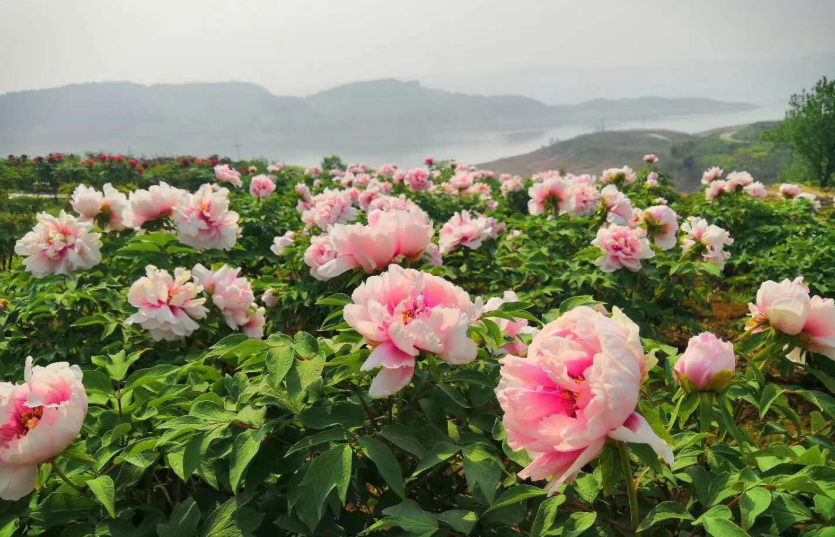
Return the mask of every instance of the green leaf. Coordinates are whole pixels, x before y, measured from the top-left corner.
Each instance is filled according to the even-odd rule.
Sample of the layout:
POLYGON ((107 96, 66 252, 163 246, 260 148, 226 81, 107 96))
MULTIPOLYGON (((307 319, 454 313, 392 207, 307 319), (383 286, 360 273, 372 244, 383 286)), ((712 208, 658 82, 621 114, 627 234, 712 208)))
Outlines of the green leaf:
POLYGON ((306 426, 315 429, 323 429, 328 427, 341 425, 347 428, 353 428, 362 427, 365 417, 362 407, 356 404, 345 402, 340 402, 332 405, 313 407, 306 410, 298 415, 298 419, 306 426))
POLYGON ((387 446, 378 440, 370 437, 363 437, 358 440, 359 444, 366 456, 374 462, 383 478, 393 491, 399 496, 404 499, 406 498, 406 492, 400 466, 395 456, 387 446))
POLYGON ((322 431, 313 435, 305 437, 289 448, 285 454, 286 457, 296 452, 308 449, 320 444, 338 441, 346 441, 352 439, 353 435, 346 429, 339 427, 322 431))
POLYGON ((189 497, 175 507, 167 524, 161 524, 157 526, 157 535, 160 537, 191 537, 196 536, 201 513, 193 497, 189 497))
POLYGON ((423 471, 432 467, 454 456, 461 448, 446 442, 439 442, 429 450, 421 460, 411 476, 414 477, 423 471))
POLYGON ((272 347, 267 351, 266 362, 266 370, 269 375, 268 380, 271 388, 277 392, 281 390, 281 382, 293 366, 294 360, 294 351, 292 346, 288 344, 280 346, 272 347))
POLYGON ((258 429, 248 429, 237 436, 234 441, 230 458, 229 479, 232 492, 236 493, 239 484, 247 467, 259 450, 263 439, 266 434, 268 427, 258 429))
MULTIPOLYGON (((238 521, 239 517, 244 518, 250 510, 245 508, 248 503, 255 497, 257 493, 248 491, 239 495, 233 497, 215 509, 204 522, 201 537, 233 537, 243 535, 239 527, 245 524, 250 525, 253 521, 238 521)), ((260 517, 254 520, 260 524, 260 517)))
POLYGON ((286 382, 289 394, 292 399, 296 399, 302 395, 308 387, 321 377, 325 362, 325 358, 323 354, 318 354, 312 358, 307 360, 294 360, 293 365, 291 369, 286 376, 286 382))
POLYGON ((87 519, 91 510, 97 505, 94 501, 86 497, 74 494, 58 493, 53 493, 35 507, 29 515, 39 528, 48 528, 56 526, 63 526, 74 521, 87 519))
POLYGON ((87 454, 78 444, 71 444, 62 452, 60 456, 67 459, 82 462, 88 462, 92 463, 96 462, 96 459, 87 454))
POLYGON ((602 303, 597 301, 592 296, 588 295, 577 296, 571 297, 562 301, 559 308, 559 315, 562 315, 580 306, 585 306, 593 308, 602 303))
POLYGON ((769 511, 776 525, 778 530, 781 534, 795 524, 807 521, 811 519, 812 515, 808 508, 796 498, 790 495, 782 493, 777 493, 773 495, 772 503, 769 511))
POLYGON ((319 519, 321 519, 325 500, 332 489, 336 489, 342 503, 344 505, 351 476, 352 462, 352 449, 346 445, 344 446, 336 447, 322 454, 313 461, 299 486, 309 495, 319 519))
POLYGON ((294 339, 294 347, 297 354, 304 358, 311 358, 318 352, 319 348, 317 340, 313 336, 306 332, 300 331, 295 334, 294 339))
POLYGON ((597 512, 573 512, 566 522, 563 530, 562 537, 577 537, 583 533, 593 525, 597 517, 597 512))
POLYGON ((478 521, 478 517, 476 513, 472 511, 462 510, 449 510, 437 515, 437 519, 447 524, 455 530, 468 536, 478 521))
POLYGON ((772 404, 785 390, 772 383, 768 383, 764 388, 758 406, 760 414, 760 418, 763 419, 769 408, 772 404))
POLYGON ((116 518, 115 507, 115 489, 113 481, 108 475, 102 475, 94 479, 87 481, 88 486, 95 496, 98 501, 104 506, 112 518, 116 518))
POLYGON ((530 537, 542 537, 548 534, 552 529, 558 513, 558 508, 567 498, 563 495, 559 495, 548 499, 541 503, 539 507, 530 533, 530 537))
POLYGON ((505 507, 528 500, 528 499, 548 495, 545 489, 528 485, 517 485, 503 492, 500 496, 483 514, 505 507))
POLYGON ((761 487, 757 487, 747 491, 742 494, 740 502, 741 521, 741 525, 744 530, 749 530, 753 525, 757 516, 766 511, 770 505, 772 500, 772 496, 770 491, 761 487))
POLYGON ((409 428, 400 424, 396 424, 383 427, 379 434, 398 447, 420 458, 426 456, 426 450, 420 443, 409 428))
POLYGON ((422 536, 428 536, 433 534, 438 527, 438 522, 436 516, 430 513, 425 512, 417 503, 411 500, 406 500, 399 504, 383 510, 383 514, 395 524, 404 530, 408 532, 422 536))
POLYGON ((477 487, 491 505, 495 499, 498 484, 502 474, 502 465, 486 444, 476 443, 465 447, 463 452, 464 458, 464 472, 470 488, 475 491, 477 487))
POLYGON ((139 359, 145 350, 136 352, 126 355, 125 351, 122 350, 115 354, 104 356, 95 356, 90 359, 95 364, 106 369, 111 379, 119 381, 124 379, 131 365, 139 359))
POLYGON ((659 504, 654 507, 639 525, 638 530, 644 531, 657 524, 669 520, 694 520, 693 516, 685 509, 683 505, 677 502, 667 501, 659 504))
POLYGON ((316 302, 316 305, 323 306, 343 306, 352 302, 351 297, 345 294, 341 293, 337 293, 321 298, 316 302))
POLYGON ((750 537, 749 534, 741 529, 731 521, 721 518, 716 518, 711 517, 703 519, 703 524, 708 535, 715 537, 750 537))

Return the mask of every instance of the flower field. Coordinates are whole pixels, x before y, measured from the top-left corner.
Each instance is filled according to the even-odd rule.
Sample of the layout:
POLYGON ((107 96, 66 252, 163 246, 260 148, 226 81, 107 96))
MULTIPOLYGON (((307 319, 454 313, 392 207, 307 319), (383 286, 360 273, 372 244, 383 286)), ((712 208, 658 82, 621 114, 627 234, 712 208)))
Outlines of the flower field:
POLYGON ((335 156, 310 169, 269 162, 187 157, 145 160, 115 155, 53 156, 0 160, 0 535, 212 537, 293 535, 480 536, 760 536, 835 537, 835 221, 832 192, 793 183, 766 187, 746 172, 708 168, 697 193, 678 193, 653 154, 641 169, 613 168, 594 176, 547 171, 525 178, 429 158, 421 168, 344 164, 335 156))

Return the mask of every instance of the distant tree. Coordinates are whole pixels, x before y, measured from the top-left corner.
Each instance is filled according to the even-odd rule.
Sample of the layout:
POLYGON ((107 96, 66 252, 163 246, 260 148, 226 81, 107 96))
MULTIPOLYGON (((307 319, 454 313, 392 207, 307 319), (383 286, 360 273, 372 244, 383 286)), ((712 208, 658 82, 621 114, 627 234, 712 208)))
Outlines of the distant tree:
POLYGON ((326 171, 333 169, 339 169, 344 171, 347 168, 338 155, 331 155, 323 158, 322 165, 322 169, 326 171))
POLYGON ((764 140, 778 144, 786 144, 792 148, 794 157, 802 161, 822 186, 829 186, 833 184, 835 172, 835 81, 830 81, 823 77, 811 91, 793 95, 790 100, 790 109, 786 114, 786 118, 773 129, 764 133, 764 140))

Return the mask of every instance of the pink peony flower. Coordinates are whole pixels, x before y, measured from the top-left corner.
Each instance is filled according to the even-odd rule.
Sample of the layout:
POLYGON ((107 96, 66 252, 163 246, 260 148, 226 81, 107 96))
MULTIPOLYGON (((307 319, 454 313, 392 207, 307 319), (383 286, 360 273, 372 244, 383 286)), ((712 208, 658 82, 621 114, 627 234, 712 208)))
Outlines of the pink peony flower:
POLYGON ((80 214, 80 221, 92 221, 101 220, 105 230, 110 231, 117 231, 125 229, 124 218, 128 203, 127 196, 114 188, 109 182, 103 186, 103 193, 80 184, 74 191, 70 202, 74 210, 80 214))
POLYGON ((213 304, 219 309, 229 327, 236 330, 250 322, 251 310, 255 300, 253 291, 250 283, 246 278, 238 276, 241 269, 229 267, 225 264, 213 272, 201 264, 197 264, 193 269, 194 278, 201 284, 207 293, 211 296, 213 304))
POLYGON ((646 232, 641 228, 632 229, 628 227, 617 225, 612 225, 598 229, 597 236, 591 244, 601 249, 604 254, 595 261, 595 265, 605 272, 613 272, 622 268, 626 268, 634 273, 641 269, 641 260, 651 258, 655 255, 646 237, 646 232))
POLYGON ((83 374, 79 366, 61 362, 52 363, 44 367, 32 365, 32 357, 26 357, 23 384, 17 385, 0 381, 0 499, 15 501, 34 491, 38 476, 38 465, 50 461, 66 449, 78 436, 88 409, 87 395, 82 382, 83 374))
POLYGON ((800 185, 794 184, 784 183, 779 187, 779 191, 782 197, 788 199, 793 199, 800 195, 802 191, 800 185))
POLYGON ((249 315, 248 319, 241 327, 241 331, 247 336, 252 339, 262 339, 264 335, 265 313, 265 307, 254 307, 249 310, 249 315))
POLYGON ((434 231, 432 224, 424 212, 418 209, 410 211, 375 211, 369 214, 368 225, 358 224, 333 226, 328 233, 337 257, 317 268, 319 275, 325 278, 335 277, 349 270, 362 268, 367 274, 383 269, 401 256, 409 260, 416 260, 420 258, 431 241, 434 231))
MULTIPOLYGON (((514 318, 514 321, 499 317, 492 317, 491 320, 495 322, 505 335, 516 340, 512 343, 506 344, 499 350, 501 354, 507 353, 519 356, 524 355, 527 351, 527 345, 519 338, 519 334, 535 335, 538 331, 535 327, 529 326, 527 320, 522 318, 514 318)), ((508 303, 521 302, 515 292, 509 290, 504 292, 502 298, 494 297, 488 300, 484 305, 483 312, 489 312, 499 310, 503 304, 508 303)))
POLYGON ((251 175, 257 173, 258 170, 256 166, 252 165, 246 168, 246 173, 251 175))
POLYGON ((461 211, 453 215, 450 219, 441 229, 439 235, 439 245, 441 254, 447 254, 452 252, 462 246, 472 249, 476 249, 480 247, 483 241, 491 237, 492 229, 488 220, 483 217, 471 218, 469 211, 461 211))
POLYGON ((264 291, 261 297, 261 301, 265 304, 265 306, 269 308, 273 308, 277 306, 278 302, 278 297, 273 289, 268 289, 264 291))
POLYGON ((758 181, 750 184, 744 187, 744 191, 748 194, 756 199, 765 199, 767 196, 767 192, 765 187, 763 183, 758 181))
POLYGON ((766 322, 774 329, 789 335, 796 335, 800 333, 805 325, 812 307, 808 288, 803 283, 803 278, 799 277, 792 281, 785 279, 779 283, 770 280, 763 283, 758 291, 756 298, 756 304, 749 304, 751 318, 745 327, 750 328, 766 322))
MULTIPOLYGON (((681 375, 685 377, 700 391, 724 391, 732 377, 736 366, 733 344, 719 339, 713 334, 708 331, 690 339, 687 348, 677 362, 674 368, 674 376, 678 384, 682 385, 681 375)), ((685 381, 684 386, 688 387, 685 381)))
POLYGON ((276 185, 272 176, 264 175, 257 175, 252 178, 249 191, 252 196, 264 199, 272 193, 275 189, 276 185))
POLYGON ((186 191, 170 186, 166 182, 161 182, 157 185, 153 185, 146 190, 142 189, 132 192, 129 196, 128 201, 129 205, 124 217, 124 223, 126 227, 137 229, 142 227, 145 223, 155 221, 161 218, 169 218, 173 216, 182 198, 187 195, 186 191))
POLYGON ((126 324, 139 324, 143 329, 148 330, 154 340, 175 340, 187 337, 200 327, 193 319, 205 319, 208 310, 203 306, 205 298, 196 298, 203 290, 203 286, 190 282, 191 272, 182 268, 176 268, 173 279, 168 271, 149 265, 146 268, 146 275, 132 284, 128 294, 128 303, 140 310, 125 320, 126 324))
POLYGON ((659 159, 656 155, 652 154, 648 154, 643 157, 643 161, 646 163, 650 164, 657 163, 659 159))
POLYGON ((633 218, 633 208, 630 200, 626 195, 619 191, 615 185, 607 185, 600 192, 602 204, 607 209, 607 222, 614 223, 620 225, 626 225, 633 218))
POLYGON ((809 202, 812 206, 812 208, 816 211, 820 210, 821 204, 816 195, 811 193, 800 193, 794 200, 805 200, 809 202))
POLYGON ((326 280, 327 278, 319 273, 320 267, 335 259, 337 255, 329 236, 325 235, 315 236, 311 238, 311 244, 304 253, 304 260, 306 264, 310 269, 311 276, 318 280, 326 280))
POLYGON ((566 212, 572 217, 589 216, 594 213, 600 204, 601 196, 597 188, 593 185, 578 183, 571 188, 568 194, 566 212))
POLYGON ((495 393, 504 411, 503 424, 512 450, 526 450, 532 462, 518 474, 521 479, 548 480, 547 490, 551 495, 564 483, 572 481, 580 470, 600 454, 607 439, 647 444, 669 464, 673 464, 673 454, 669 446, 654 433, 645 419, 635 411, 639 398, 641 384, 655 363, 643 353, 638 327, 616 307, 611 318, 587 307, 577 307, 544 327, 534 338, 526 359, 511 355, 501 359, 501 379, 495 393))
POLYGON ((407 176, 407 172, 403 171, 398 171, 393 177, 392 179, 395 184, 399 184, 405 181, 405 179, 407 176))
POLYGON ((524 186, 524 183, 521 177, 517 176, 513 176, 515 177, 510 177, 506 180, 502 181, 500 187, 500 191, 503 197, 508 197, 509 193, 523 190, 524 186))
POLYGON ((721 271, 724 267, 725 261, 732 255, 724 250, 724 246, 731 246, 734 242, 727 231, 715 225, 709 225, 706 220, 698 217, 689 217, 687 221, 682 224, 681 229, 686 234, 682 239, 682 249, 684 253, 699 245, 703 247, 701 254, 704 261, 718 265, 721 271))
POLYGON ((404 179, 405 184, 407 184, 413 192, 428 190, 430 186, 429 177, 429 171, 424 168, 416 168, 408 172, 404 179))
POLYGON ((432 158, 426 158, 425 160, 425 164, 430 166, 434 164, 434 159, 432 158))
POLYGON ((334 224, 344 224, 357 218, 359 212, 352 206, 353 200, 345 192, 326 188, 325 191, 313 197, 306 208, 303 208, 301 216, 303 222, 309 227, 318 227, 324 231, 334 224))
POLYGON ((382 368, 373 381, 369 391, 371 397, 382 397, 394 394, 409 383, 414 372, 416 356, 422 351, 432 353, 449 364, 466 364, 476 359, 477 347, 467 335, 469 325, 477 321, 480 314, 480 301, 475 305, 464 290, 439 277, 392 264, 384 274, 370 277, 352 293, 352 303, 345 306, 344 317, 347 323, 361 334, 374 349, 363 365, 362 370, 382 368))
POLYGON ((295 239, 295 233, 292 231, 287 231, 284 235, 279 237, 274 237, 273 244, 270 249, 276 256, 281 256, 288 247, 292 245, 295 239))
POLYGON ((462 191, 471 187, 475 184, 476 174, 468 172, 458 172, 449 179, 449 185, 454 189, 458 191, 462 191))
POLYGON ((655 172, 650 172, 647 177, 645 185, 648 188, 654 188, 660 186, 658 181, 659 175, 655 172))
POLYGON ((724 187, 727 192, 733 192, 742 187, 745 187, 753 183, 753 178, 747 171, 739 172, 735 171, 728 174, 724 187))
POLYGON ((314 166, 314 167, 307 168, 304 173, 305 175, 310 176, 318 176, 322 173, 322 169, 318 166, 314 166))
POLYGON ((303 183, 297 183, 294 188, 297 193, 301 197, 304 202, 312 202, 312 196, 310 191, 308 187, 303 183))
POLYGON ((656 205, 645 209, 641 225, 647 232, 648 236, 663 252, 672 248, 676 245, 676 233, 679 227, 677 214, 672 209, 665 205, 656 205))
POLYGON ((726 182, 723 180, 714 180, 708 184, 708 186, 705 190, 705 196, 708 201, 714 201, 724 192, 726 192, 726 182))
POLYGON ((621 167, 623 168, 612 168, 604 170, 599 180, 604 184, 614 184, 618 185, 623 184, 632 184, 637 178, 637 176, 633 170, 626 166, 621 167))
POLYGON ((703 173, 702 179, 701 181, 703 185, 707 185, 721 178, 724 172, 725 171, 718 167, 711 167, 703 173))
POLYGON ((424 260, 431 266, 439 267, 443 266, 443 262, 439 247, 435 244, 429 244, 424 251, 424 260))
POLYGON ((241 173, 230 168, 229 165, 223 164, 214 166, 215 177, 218 182, 231 184, 236 187, 242 187, 241 173))
POLYGON ((377 175, 387 178, 392 178, 397 171, 397 166, 390 164, 382 164, 377 170, 377 175))
POLYGON ((102 257, 100 251, 101 245, 100 234, 90 232, 93 226, 92 222, 82 222, 61 210, 57 218, 45 212, 37 214, 37 223, 34 228, 15 243, 15 253, 24 257, 23 265, 34 277, 39 278, 54 274, 68 274, 75 269, 89 269, 101 262, 102 257))
POLYGON ((271 173, 277 173, 283 169, 284 168, 284 164, 280 162, 277 162, 267 167, 267 171, 271 173))
POLYGON ((830 298, 823 298, 819 296, 812 296, 810 303, 810 308, 808 316, 801 333, 801 340, 808 351, 819 353, 835 361, 835 301, 830 298))
POLYGON ((200 250, 214 249, 229 250, 234 246, 241 231, 238 224, 239 216, 237 212, 229 210, 229 191, 225 188, 213 189, 212 185, 204 184, 196 193, 187 195, 183 197, 177 209, 174 220, 177 226, 177 232, 178 238, 182 243, 200 250))
POLYGON ((536 183, 528 189, 528 194, 530 198, 528 205, 529 213, 534 216, 542 214, 546 208, 546 202, 549 198, 561 215, 565 211, 568 201, 569 193, 572 187, 571 183, 563 177, 557 175, 544 179, 541 183, 536 183))

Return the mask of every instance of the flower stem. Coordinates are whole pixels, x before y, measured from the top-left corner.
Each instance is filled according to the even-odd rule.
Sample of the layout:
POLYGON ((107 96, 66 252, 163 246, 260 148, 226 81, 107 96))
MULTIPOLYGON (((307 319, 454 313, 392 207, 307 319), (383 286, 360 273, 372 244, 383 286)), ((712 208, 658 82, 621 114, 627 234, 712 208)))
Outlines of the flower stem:
POLYGON ((637 492, 632 471, 628 448, 625 442, 618 441, 616 444, 620 455, 630 507, 631 523, 632 528, 635 532, 636 536, 641 537, 641 532, 637 531, 640 521, 640 516, 638 508, 637 496, 637 492))
POLYGON ((57 463, 55 458, 50 461, 50 463, 54 472, 66 483, 76 490, 80 492, 84 490, 84 487, 77 484, 68 477, 62 470, 57 463))
POLYGON ((700 432, 705 433, 710 432, 713 419, 713 406, 714 392, 709 391, 699 392, 700 400, 699 404, 700 412, 700 432))

